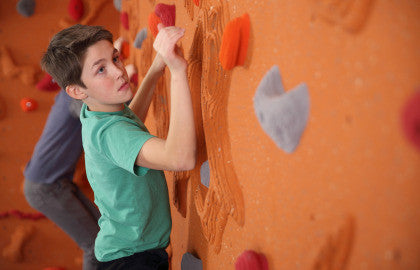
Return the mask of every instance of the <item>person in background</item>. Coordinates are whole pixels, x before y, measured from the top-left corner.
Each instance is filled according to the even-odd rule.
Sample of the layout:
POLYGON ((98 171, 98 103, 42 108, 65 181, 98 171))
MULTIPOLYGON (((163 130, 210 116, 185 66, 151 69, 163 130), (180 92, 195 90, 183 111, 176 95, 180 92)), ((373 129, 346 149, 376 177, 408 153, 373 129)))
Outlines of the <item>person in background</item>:
POLYGON ((26 199, 31 206, 42 213, 72 238, 83 251, 83 270, 96 269, 98 262, 94 255, 94 242, 99 229, 97 222, 100 214, 96 207, 81 191, 72 181, 76 166, 82 152, 81 123, 79 117, 82 101, 71 99, 62 88, 56 96, 54 104, 50 111, 41 136, 35 147, 30 160, 27 164, 24 171, 25 180, 24 185, 24 194, 26 199))

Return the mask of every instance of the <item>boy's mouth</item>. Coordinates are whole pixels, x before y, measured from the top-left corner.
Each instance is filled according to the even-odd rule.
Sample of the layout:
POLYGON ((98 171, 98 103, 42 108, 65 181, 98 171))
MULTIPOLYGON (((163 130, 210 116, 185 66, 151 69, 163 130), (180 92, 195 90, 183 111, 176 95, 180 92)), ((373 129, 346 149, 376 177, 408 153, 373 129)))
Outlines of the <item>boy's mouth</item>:
POLYGON ((126 90, 129 86, 129 83, 127 82, 125 82, 119 89, 118 91, 126 90))

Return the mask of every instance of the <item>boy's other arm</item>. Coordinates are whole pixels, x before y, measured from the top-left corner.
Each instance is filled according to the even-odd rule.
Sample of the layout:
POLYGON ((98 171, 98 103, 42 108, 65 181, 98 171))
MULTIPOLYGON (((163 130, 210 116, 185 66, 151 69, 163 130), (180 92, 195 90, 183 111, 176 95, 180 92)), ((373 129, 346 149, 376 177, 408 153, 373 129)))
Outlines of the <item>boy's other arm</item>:
POLYGON ((130 103, 129 108, 139 117, 142 122, 144 122, 151 102, 154 90, 157 82, 164 72, 165 64, 161 56, 157 54, 151 66, 145 76, 141 84, 133 98, 130 103))
POLYGON ((183 57, 179 53, 177 49, 176 43, 184 35, 184 30, 176 27, 169 27, 163 28, 159 25, 159 33, 154 42, 154 49, 159 53, 171 72, 171 94, 170 98, 171 102, 169 130, 166 140, 158 138, 152 138, 145 142, 140 151, 136 160, 136 165, 153 169, 180 171, 193 169, 195 165, 196 155, 196 137, 194 124, 192 103, 187 76, 187 63, 183 57))

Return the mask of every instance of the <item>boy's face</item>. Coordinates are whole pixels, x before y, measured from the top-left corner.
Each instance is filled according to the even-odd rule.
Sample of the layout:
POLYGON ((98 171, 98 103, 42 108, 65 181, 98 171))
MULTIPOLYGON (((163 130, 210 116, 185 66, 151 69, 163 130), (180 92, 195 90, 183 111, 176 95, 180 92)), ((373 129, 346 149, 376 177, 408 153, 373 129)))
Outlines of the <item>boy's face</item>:
POLYGON ((131 99, 133 95, 131 89, 128 76, 123 64, 120 59, 119 53, 113 46, 113 44, 106 40, 101 40, 88 48, 85 54, 81 78, 86 87, 81 89, 87 96, 84 101, 92 111, 99 111, 108 112, 123 110, 123 104, 131 99))

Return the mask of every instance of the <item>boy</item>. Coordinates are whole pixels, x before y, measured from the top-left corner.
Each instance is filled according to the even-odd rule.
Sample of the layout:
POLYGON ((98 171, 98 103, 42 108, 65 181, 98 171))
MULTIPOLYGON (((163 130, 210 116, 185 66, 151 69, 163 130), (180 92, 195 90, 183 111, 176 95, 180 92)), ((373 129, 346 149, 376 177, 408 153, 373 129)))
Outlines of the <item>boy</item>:
POLYGON ((163 27, 159 25, 159 32, 153 44, 157 54, 139 89, 134 97, 131 91, 128 76, 117 51, 112 44, 112 34, 98 26, 76 25, 61 31, 54 36, 42 60, 42 66, 66 91, 69 96, 84 102, 80 115, 87 176, 95 195, 95 201, 101 214, 98 222, 100 229, 95 242, 95 255, 100 262, 99 269, 168 269, 168 258, 164 248, 168 245, 171 226, 170 210, 166 182, 162 170, 189 170, 195 167, 196 140, 191 99, 186 73, 187 64, 184 58, 178 54, 176 44, 183 35, 185 30, 175 27, 163 27), (157 80, 164 72, 165 65, 169 68, 171 75, 171 114, 167 139, 157 138, 151 135, 143 124, 157 80), (130 108, 124 104, 131 99, 130 108))

